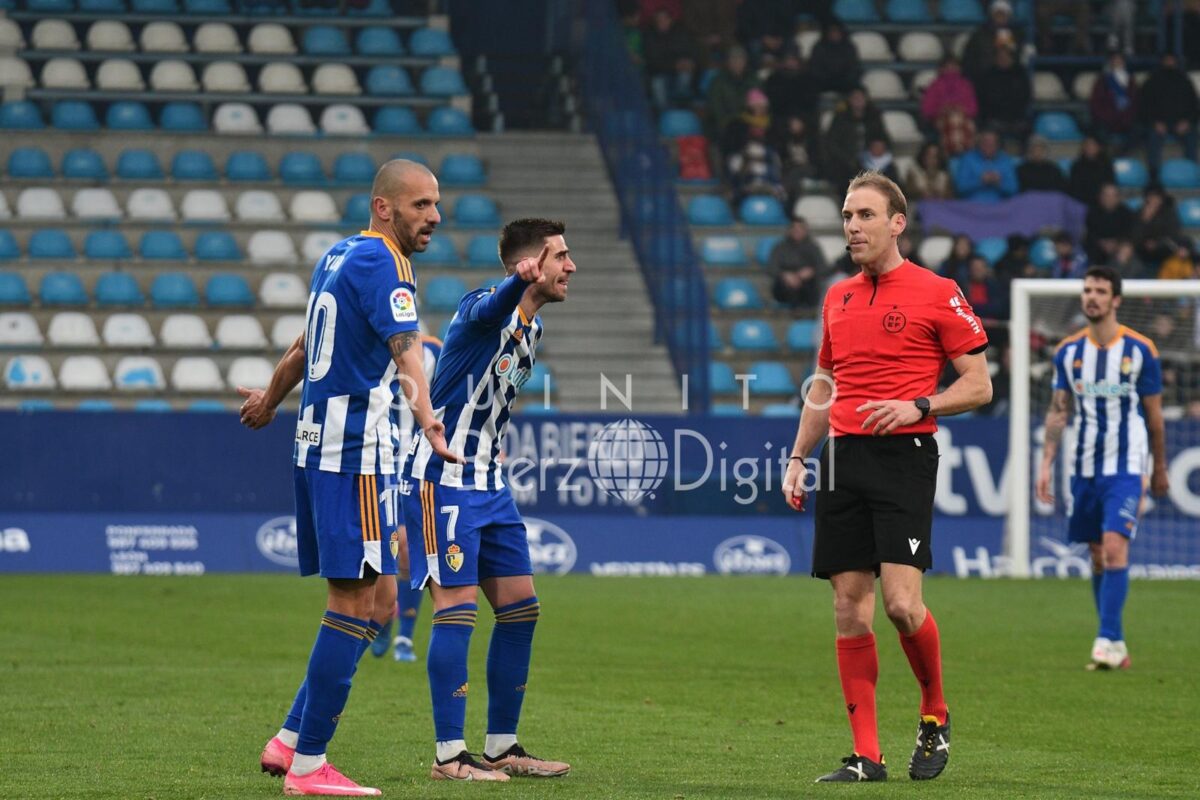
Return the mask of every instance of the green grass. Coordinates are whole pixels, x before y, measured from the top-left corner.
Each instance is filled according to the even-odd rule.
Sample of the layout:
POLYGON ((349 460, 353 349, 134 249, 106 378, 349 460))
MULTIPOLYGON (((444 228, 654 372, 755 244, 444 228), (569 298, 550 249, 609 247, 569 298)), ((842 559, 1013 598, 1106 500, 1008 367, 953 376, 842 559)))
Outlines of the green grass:
MULTIPOLYGON (((530 750, 572 762, 575 771, 561 781, 514 781, 505 786, 447 785, 427 779, 433 732, 423 666, 364 659, 330 756, 347 774, 383 789, 385 797, 684 798, 765 798, 837 796, 984 798, 1152 798, 1200 796, 1200 771, 1195 762, 1200 701, 1195 669, 1200 662, 1200 584, 1134 582, 1126 622, 1135 668, 1122 674, 1083 671, 1094 628, 1089 587, 1082 581, 1008 582, 929 580, 926 595, 942 630, 948 699, 954 714, 954 756, 946 773, 935 783, 911 783, 905 769, 915 732, 918 692, 895 635, 880 614, 880 737, 893 769, 890 783, 854 789, 810 784, 851 749, 835 668, 830 594, 825 583, 805 578, 605 579, 539 577, 543 607, 521 737, 530 750)), ((258 772, 258 751, 279 725, 304 667, 323 602, 322 583, 283 576, 209 576, 197 579, 31 576, 0 579, 0 798, 120 798, 126 800, 277 797, 281 782, 258 772)), ((482 623, 474 638, 468 733, 473 748, 482 745, 486 691, 482 666, 490 624, 482 623)), ((420 650, 427 640, 427 607, 420 628, 420 650)))

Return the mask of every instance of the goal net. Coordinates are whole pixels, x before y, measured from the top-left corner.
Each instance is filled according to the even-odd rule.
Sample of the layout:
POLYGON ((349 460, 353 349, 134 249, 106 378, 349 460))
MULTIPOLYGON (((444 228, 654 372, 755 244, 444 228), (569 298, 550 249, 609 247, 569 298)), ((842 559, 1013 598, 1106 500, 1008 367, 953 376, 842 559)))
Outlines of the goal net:
MULTIPOLYGON (((1042 504, 1034 490, 1041 458, 1045 416, 1054 386, 1053 356, 1060 340, 1088 324, 1080 309, 1081 280, 1017 280, 1012 283, 1012 318, 1010 326, 1010 420, 1011 498, 1005 534, 1005 552, 1012 575, 1041 577, 1085 574, 1090 571, 1086 547, 1067 543, 1067 508, 1074 447, 1072 424, 1066 429, 1053 474, 1054 504, 1042 504)), ((1144 497, 1140 526, 1130 552, 1132 577, 1200 578, 1200 281, 1125 280, 1118 321, 1156 342, 1163 368, 1163 398, 1170 493, 1162 498, 1144 497)))

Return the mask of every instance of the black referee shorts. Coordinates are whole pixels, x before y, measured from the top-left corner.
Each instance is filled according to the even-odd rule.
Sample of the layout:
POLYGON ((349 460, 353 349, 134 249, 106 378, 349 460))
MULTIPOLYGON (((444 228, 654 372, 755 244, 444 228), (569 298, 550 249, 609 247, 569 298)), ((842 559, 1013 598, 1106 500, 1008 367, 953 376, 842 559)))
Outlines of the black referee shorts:
POLYGON ((939 455, 933 435, 862 436, 839 436, 828 439, 820 457, 821 476, 815 496, 815 532, 813 550, 813 575, 822 579, 843 571, 874 570, 878 575, 880 563, 908 564, 924 571, 931 567, 931 539, 933 506, 939 455))

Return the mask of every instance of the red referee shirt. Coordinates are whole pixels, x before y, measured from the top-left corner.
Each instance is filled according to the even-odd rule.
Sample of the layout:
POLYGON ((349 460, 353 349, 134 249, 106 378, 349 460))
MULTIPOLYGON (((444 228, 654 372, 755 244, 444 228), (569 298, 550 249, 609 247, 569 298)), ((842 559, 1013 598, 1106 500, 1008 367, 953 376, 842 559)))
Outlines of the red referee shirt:
MULTIPOLYGON (((827 293, 823 307, 823 337, 817 364, 832 371, 837 394, 830 412, 831 435, 865 435, 861 425, 871 411, 860 413, 855 410, 866 401, 894 399, 906 400, 935 394, 941 374, 947 361, 986 346, 988 342, 981 323, 955 283, 907 260, 898 267, 874 279, 862 273, 834 284, 827 293)), ((932 415, 912 425, 895 430, 892 435, 935 432, 938 427, 932 415)))

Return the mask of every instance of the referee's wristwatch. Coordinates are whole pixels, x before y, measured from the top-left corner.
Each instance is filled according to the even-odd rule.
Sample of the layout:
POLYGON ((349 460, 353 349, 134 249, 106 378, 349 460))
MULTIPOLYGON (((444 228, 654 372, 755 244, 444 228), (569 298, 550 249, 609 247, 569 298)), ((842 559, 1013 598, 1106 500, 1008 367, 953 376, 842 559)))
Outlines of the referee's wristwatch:
POLYGON ((925 419, 929 416, 931 409, 929 397, 918 397, 913 401, 915 406, 921 413, 921 420, 925 419))

